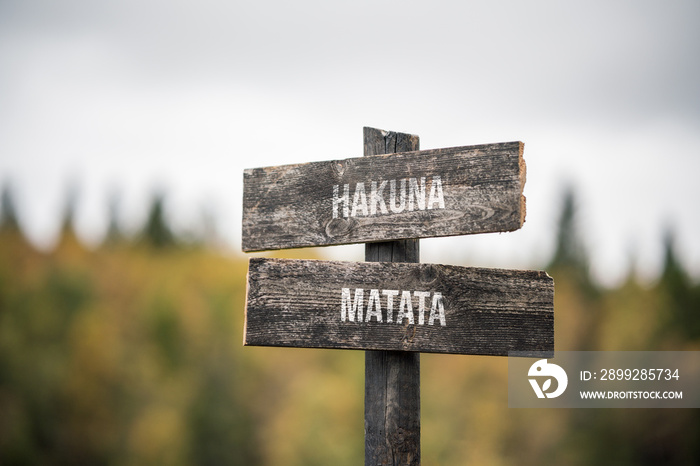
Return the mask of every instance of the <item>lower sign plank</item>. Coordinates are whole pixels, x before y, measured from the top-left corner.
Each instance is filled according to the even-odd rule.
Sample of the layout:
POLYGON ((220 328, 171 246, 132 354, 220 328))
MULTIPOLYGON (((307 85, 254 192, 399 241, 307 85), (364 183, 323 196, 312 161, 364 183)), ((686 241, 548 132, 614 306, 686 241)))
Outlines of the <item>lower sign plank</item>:
POLYGON ((545 272, 475 268, 431 264, 350 262, 253 258, 249 265, 244 344, 254 346, 273 346, 428 352, 461 354, 506 355, 510 351, 554 351, 553 306, 554 282, 545 272))

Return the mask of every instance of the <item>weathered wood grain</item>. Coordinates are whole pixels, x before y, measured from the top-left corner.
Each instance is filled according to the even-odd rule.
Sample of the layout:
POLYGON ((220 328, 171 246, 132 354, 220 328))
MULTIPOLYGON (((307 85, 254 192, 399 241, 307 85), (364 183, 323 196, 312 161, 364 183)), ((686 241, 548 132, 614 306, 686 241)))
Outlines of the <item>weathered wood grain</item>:
MULTIPOLYGON (((367 350, 365 354, 365 390, 364 403, 365 435, 365 465, 389 465, 416 466, 421 464, 420 419, 420 353, 400 351, 381 351, 367 350)), ((414 151, 419 149, 419 140, 418 136, 364 127, 363 133, 364 156, 370 156, 398 152, 414 151)), ((419 262, 419 239, 405 239, 392 241, 369 243, 365 244, 365 260, 369 262, 402 262, 415 263, 419 262)))
POLYGON ((525 180, 525 164, 522 157, 523 142, 493 144, 418 151, 273 167, 248 169, 244 171, 242 234, 242 250, 252 251, 457 235, 518 230, 525 220, 525 200, 522 194, 525 180), (422 189, 425 197, 422 201, 411 195, 411 182, 414 189, 422 189), (393 207, 390 198, 392 179, 395 193, 393 207), (371 197, 372 181, 376 186, 375 196, 371 197), (401 193, 405 193, 405 202, 401 210, 401 193), (441 194, 444 205, 439 204, 441 194), (348 195, 344 198, 346 184, 348 195))
POLYGON ((506 355, 510 351, 553 351, 553 281, 545 272, 475 268, 428 264, 388 263, 366 263, 252 258, 249 266, 244 345, 408 351, 463 354, 506 355), (379 290, 382 322, 375 316, 366 322, 367 311, 363 308, 363 320, 350 321, 348 311, 343 322, 341 309, 343 288, 348 288, 353 298, 356 289, 364 290, 363 306, 367 306, 371 289, 379 290), (407 316, 401 317, 398 312, 402 291, 409 291, 414 315, 412 325, 407 316), (435 314, 429 324, 432 300, 440 292, 444 311, 444 327, 435 314), (396 290, 400 293, 394 297, 392 322, 388 322, 388 297, 380 290, 396 290), (426 292, 423 324, 419 322, 419 297, 415 292, 426 292))

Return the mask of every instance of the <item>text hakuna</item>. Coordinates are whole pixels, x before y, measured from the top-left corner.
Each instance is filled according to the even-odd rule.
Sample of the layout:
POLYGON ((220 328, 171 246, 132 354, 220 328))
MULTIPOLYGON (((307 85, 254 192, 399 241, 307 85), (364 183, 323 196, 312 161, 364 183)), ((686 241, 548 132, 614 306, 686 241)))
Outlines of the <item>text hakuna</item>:
POLYGON ((395 180, 370 181, 369 194, 364 182, 356 182, 351 204, 350 184, 344 184, 341 192, 341 185, 333 185, 333 191, 332 206, 333 218, 364 216, 393 213, 418 210, 444 209, 445 205, 442 181, 440 176, 432 176, 430 180, 430 190, 427 189, 426 177, 395 180), (388 204, 384 197, 388 184, 388 204))

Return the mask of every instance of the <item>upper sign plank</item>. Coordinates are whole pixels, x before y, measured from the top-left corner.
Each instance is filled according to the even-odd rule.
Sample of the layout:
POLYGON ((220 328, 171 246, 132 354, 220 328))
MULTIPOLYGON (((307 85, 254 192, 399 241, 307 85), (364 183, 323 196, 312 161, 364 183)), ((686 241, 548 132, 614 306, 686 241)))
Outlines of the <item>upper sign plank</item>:
POLYGON ((253 258, 249 265, 244 344, 255 346, 272 346, 429 352, 461 354, 507 355, 509 351, 554 351, 553 281, 545 272, 475 268, 430 264, 375 262, 344 262, 253 258))
POLYGON ((321 162, 250 169, 244 171, 242 246, 243 251, 254 251, 457 235, 518 230, 525 220, 525 199, 522 194, 525 181, 525 167, 522 141, 493 144, 399 153, 321 162))

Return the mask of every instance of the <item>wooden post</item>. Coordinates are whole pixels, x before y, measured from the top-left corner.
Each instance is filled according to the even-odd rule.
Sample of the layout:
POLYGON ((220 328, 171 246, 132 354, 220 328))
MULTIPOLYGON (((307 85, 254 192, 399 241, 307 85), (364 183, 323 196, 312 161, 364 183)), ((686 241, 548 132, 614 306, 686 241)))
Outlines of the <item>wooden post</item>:
MULTIPOLYGON (((414 352, 386 351, 365 351, 365 465, 420 465, 420 353, 414 352)), ((408 134, 382 131, 377 129, 364 127, 364 156, 419 150, 419 137, 408 134)), ((365 247, 365 260, 373 262, 419 262, 419 243, 418 238, 387 242, 367 243, 365 247)), ((407 326, 406 333, 413 331, 413 326, 407 326)))

